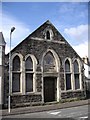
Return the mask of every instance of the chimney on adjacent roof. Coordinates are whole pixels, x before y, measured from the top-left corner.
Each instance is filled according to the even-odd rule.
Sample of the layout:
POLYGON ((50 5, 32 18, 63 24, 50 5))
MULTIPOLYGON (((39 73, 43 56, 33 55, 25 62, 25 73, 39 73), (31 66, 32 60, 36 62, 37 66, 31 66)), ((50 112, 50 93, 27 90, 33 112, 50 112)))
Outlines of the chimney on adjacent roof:
POLYGON ((89 65, 89 60, 87 56, 86 56, 82 58, 83 62, 88 65, 89 65))

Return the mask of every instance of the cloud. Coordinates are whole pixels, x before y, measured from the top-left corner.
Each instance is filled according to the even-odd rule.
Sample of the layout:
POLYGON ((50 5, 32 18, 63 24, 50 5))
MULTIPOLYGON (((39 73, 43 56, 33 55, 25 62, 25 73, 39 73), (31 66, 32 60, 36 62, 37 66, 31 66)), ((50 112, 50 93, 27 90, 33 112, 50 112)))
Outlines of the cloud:
POLYGON ((88 42, 86 40, 85 42, 75 46, 72 46, 74 49, 78 54, 81 58, 87 56, 88 56, 88 42))
POLYGON ((79 43, 84 42, 88 40, 88 25, 78 25, 80 26, 70 28, 66 28, 64 31, 64 32, 71 41, 72 39, 73 44, 81 44, 79 43))
POLYGON ((79 55, 81 56, 79 57, 83 57, 88 56, 88 25, 82 25, 84 24, 74 27, 64 29, 64 34, 65 32, 67 39, 68 37, 68 41, 70 44, 70 41, 72 46, 78 54, 79 55))
POLYGON ((14 32, 12 34, 12 48, 13 48, 19 43, 26 37, 31 33, 30 28, 25 24, 20 21, 19 21, 13 17, 8 14, 3 13, 2 16, 2 22, 3 20, 2 25, 2 30, 5 40, 7 44, 6 45, 6 49, 5 53, 7 54, 9 51, 9 47, 10 35, 10 31, 13 26, 16 28, 14 32))

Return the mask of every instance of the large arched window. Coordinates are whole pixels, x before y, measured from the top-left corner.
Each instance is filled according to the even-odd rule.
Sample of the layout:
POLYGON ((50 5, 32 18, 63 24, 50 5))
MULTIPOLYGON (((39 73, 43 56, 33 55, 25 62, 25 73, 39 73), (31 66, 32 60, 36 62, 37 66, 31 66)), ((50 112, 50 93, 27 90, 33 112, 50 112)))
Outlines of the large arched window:
POLYGON ((20 67, 20 59, 18 55, 16 55, 13 60, 12 63, 12 90, 13 94, 15 92, 20 92, 20 78, 21 74, 20 67))
POLYGON ((70 63, 68 59, 65 61, 65 72, 66 84, 66 90, 70 90, 71 88, 71 76, 70 63))
POLYGON ((77 60, 75 60, 74 63, 74 75, 75 85, 75 89, 80 89, 80 85, 79 74, 79 66, 77 60))
POLYGON ((26 74, 25 72, 26 80, 26 92, 32 92, 33 90, 33 62, 30 56, 26 59, 25 64, 25 68, 26 74))
POLYGON ((55 59, 52 53, 52 52, 49 51, 44 57, 44 71, 46 72, 50 71, 48 72, 55 71, 56 71, 56 64, 55 59))

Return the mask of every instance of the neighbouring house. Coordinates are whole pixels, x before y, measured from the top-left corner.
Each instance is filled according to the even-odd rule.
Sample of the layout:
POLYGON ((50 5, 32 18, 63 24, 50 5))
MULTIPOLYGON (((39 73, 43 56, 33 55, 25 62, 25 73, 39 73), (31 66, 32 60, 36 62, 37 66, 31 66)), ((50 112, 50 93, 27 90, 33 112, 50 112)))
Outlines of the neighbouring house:
POLYGON ((90 98, 90 61, 88 57, 86 56, 84 57, 83 58, 84 66, 85 72, 85 76, 86 88, 86 97, 89 98, 90 98))
MULTIPOLYGON (((54 101, 58 102, 62 100, 66 100, 70 98, 75 99, 73 98, 77 98, 82 99, 86 97, 85 85, 84 66, 83 60, 80 57, 71 46, 60 33, 49 20, 48 20, 33 32, 26 38, 14 48, 11 52, 11 58, 12 62, 11 69, 11 79, 12 77, 11 84, 11 106, 13 107, 40 104, 48 102, 54 102, 54 101)), ((4 93, 3 104, 7 106, 8 102, 9 76, 9 54, 7 54, 6 56, 5 54, 5 59, 4 80, 3 79, 0 81, 4 81, 4 93)), ((5 41, 4 43, 4 47, 3 45, 0 46, 4 49, 3 52, 5 49, 5 41)), ((3 65, 0 66, 3 67, 3 65)))
POLYGON ((6 45, 2 32, 0 32, 0 107, 3 103, 4 105, 4 96, 5 98, 4 93, 4 71, 5 59, 4 61, 5 57, 5 45, 6 45))

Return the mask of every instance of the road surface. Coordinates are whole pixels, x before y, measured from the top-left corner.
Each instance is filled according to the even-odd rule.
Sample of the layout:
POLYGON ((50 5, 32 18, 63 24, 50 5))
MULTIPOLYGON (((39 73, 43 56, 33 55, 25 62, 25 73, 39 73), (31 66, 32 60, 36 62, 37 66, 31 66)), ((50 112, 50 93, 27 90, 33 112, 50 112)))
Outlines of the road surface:
POLYGON ((12 115, 8 116, 10 115, 7 116, 3 116, 3 118, 74 118, 74 120, 89 120, 88 117, 88 105, 86 105, 82 106, 74 107, 62 109, 53 110, 40 112, 30 113, 16 115, 12 115))

